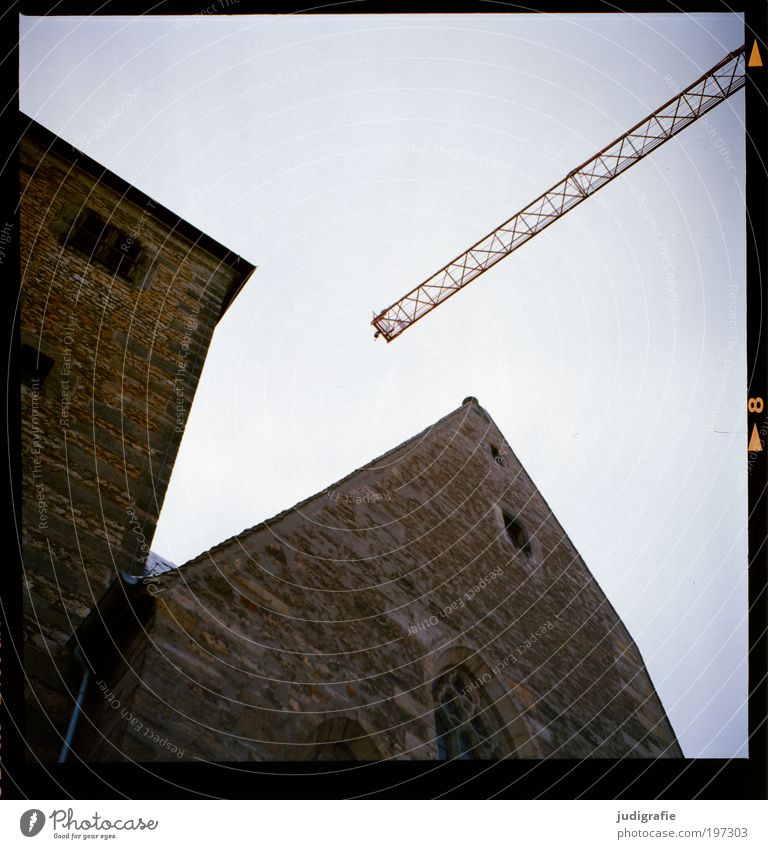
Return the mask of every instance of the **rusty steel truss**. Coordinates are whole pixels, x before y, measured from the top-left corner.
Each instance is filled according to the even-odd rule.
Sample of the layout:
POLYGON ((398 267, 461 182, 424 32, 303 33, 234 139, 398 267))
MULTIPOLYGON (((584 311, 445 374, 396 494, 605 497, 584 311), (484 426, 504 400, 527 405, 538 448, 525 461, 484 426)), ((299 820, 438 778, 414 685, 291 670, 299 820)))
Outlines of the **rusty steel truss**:
POLYGON ((377 337, 382 334, 388 343, 425 315, 634 164, 745 85, 745 45, 727 56, 684 90, 577 168, 573 169, 565 178, 396 302, 379 313, 372 321, 377 337))

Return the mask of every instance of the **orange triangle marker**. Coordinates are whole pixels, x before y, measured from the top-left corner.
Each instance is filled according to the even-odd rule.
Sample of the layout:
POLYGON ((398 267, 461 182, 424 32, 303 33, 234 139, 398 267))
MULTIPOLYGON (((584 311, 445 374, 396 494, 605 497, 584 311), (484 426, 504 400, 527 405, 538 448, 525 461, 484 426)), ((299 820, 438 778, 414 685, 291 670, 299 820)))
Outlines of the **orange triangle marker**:
POLYGON ((761 55, 758 46, 756 38, 755 40, 750 55, 748 62, 748 67, 762 67, 763 63, 761 55))
POLYGON ((753 431, 749 442, 748 449, 751 452, 758 452, 763 450, 761 441, 758 432, 756 424, 753 427, 753 431))

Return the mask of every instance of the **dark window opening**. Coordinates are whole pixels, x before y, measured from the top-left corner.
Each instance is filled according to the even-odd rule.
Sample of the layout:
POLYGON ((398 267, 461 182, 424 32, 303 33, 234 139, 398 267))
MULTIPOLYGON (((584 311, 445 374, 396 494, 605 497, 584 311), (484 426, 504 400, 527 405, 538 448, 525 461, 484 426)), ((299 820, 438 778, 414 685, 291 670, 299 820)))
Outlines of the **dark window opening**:
POLYGON ((55 361, 37 349, 24 343, 21 347, 20 356, 21 379, 23 383, 34 388, 39 388, 43 383, 51 371, 55 361))
POLYGON ((506 514, 503 515, 506 533, 511 542, 521 551, 527 556, 530 556, 532 552, 530 542, 527 534, 521 525, 517 521, 506 514))
POLYGON ((105 222, 99 214, 91 210, 86 210, 79 216, 67 243, 89 255, 91 259, 98 261, 123 277, 130 280, 134 273, 141 250, 141 244, 134 238, 114 225, 105 222))
POLYGON ((306 756, 301 756, 301 760, 320 761, 372 761, 379 760, 381 756, 376 747, 360 724, 350 719, 344 717, 323 721, 315 731, 313 738, 315 745, 306 756))
POLYGON ((490 451, 493 459, 499 466, 504 465, 503 456, 503 451, 502 453, 496 445, 490 444, 490 451))

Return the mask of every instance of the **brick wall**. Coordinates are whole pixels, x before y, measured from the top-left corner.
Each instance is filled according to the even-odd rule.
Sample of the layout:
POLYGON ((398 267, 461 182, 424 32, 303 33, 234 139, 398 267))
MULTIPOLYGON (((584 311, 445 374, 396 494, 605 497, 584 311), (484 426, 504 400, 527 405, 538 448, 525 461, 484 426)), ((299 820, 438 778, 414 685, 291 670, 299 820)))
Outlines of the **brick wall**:
POLYGON ((72 710, 72 693, 78 674, 64 645, 119 571, 139 572, 151 541, 190 406, 221 307, 251 267, 218 246, 218 252, 209 249, 212 240, 190 238, 190 225, 173 226, 173 215, 33 123, 21 145, 21 343, 27 360, 39 349, 50 370, 43 381, 24 366, 22 393, 23 551, 25 574, 25 667, 29 676, 27 734, 34 755, 49 761, 61 746, 60 734, 72 710), (93 210, 143 249, 134 273, 128 280, 74 244, 72 225, 84 210, 93 210))
POLYGON ((486 412, 471 401, 410 441, 302 504, 225 542, 156 581, 157 612, 130 712, 142 727, 124 721, 118 745, 127 758, 167 761, 169 744, 185 759, 232 760, 293 760, 334 755, 333 741, 347 741, 340 750, 357 758, 436 758, 433 682, 447 669, 461 667, 502 752, 521 757, 611 757, 680 756, 680 749, 634 642, 541 496, 486 412), (511 517, 521 537, 506 532, 511 517))

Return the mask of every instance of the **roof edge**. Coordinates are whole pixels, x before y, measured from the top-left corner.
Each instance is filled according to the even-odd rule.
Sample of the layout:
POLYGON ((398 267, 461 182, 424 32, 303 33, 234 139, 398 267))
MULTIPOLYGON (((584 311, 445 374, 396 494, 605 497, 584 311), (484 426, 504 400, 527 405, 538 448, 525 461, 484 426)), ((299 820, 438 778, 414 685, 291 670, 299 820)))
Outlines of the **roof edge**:
POLYGON ((422 438, 431 431, 445 422, 466 407, 477 406, 493 424, 497 427, 488 413, 479 404, 476 399, 472 398, 469 404, 467 398, 462 404, 419 432, 349 473, 340 479, 321 490, 303 499, 292 506, 283 510, 269 518, 261 521, 252 526, 246 528, 194 556, 178 567, 180 569, 193 565, 205 556, 214 554, 244 535, 271 526, 293 512, 303 507, 321 496, 326 490, 338 488, 359 473, 369 469, 385 460, 411 443, 422 438))
POLYGON ((83 170, 117 192, 128 201, 145 209, 150 202, 154 215, 169 227, 170 231, 183 237, 211 255, 221 263, 236 271, 237 275, 224 297, 218 319, 222 318, 257 267, 187 221, 105 166, 101 164, 31 117, 20 111, 21 121, 21 136, 30 136, 42 144, 49 150, 65 159, 76 163, 83 170))

